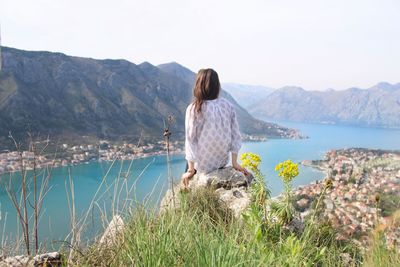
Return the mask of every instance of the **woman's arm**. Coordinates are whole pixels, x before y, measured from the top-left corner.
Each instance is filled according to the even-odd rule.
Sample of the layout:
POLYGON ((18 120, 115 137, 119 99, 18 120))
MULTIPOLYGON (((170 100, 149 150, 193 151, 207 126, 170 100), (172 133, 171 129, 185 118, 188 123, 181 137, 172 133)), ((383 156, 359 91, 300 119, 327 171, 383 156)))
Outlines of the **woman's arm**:
POLYGON ((186 172, 182 175, 181 179, 183 184, 186 189, 189 183, 189 179, 197 172, 194 168, 194 165, 196 158, 195 152, 197 143, 196 142, 197 138, 196 137, 196 126, 194 120, 194 116, 192 106, 190 104, 186 111, 185 122, 185 158, 188 164, 188 168, 186 172))
POLYGON ((231 152, 233 153, 231 153, 232 163, 232 167, 236 170, 241 172, 246 175, 248 175, 248 171, 239 164, 238 165, 237 159, 238 155, 239 154, 231 152))
POLYGON ((249 172, 239 164, 238 164, 237 160, 238 156, 238 153, 241 147, 241 136, 238 123, 236 116, 236 113, 233 107, 231 107, 231 147, 230 152, 231 150, 232 167, 238 171, 243 172, 246 176, 249 172))
POLYGON ((193 177, 196 173, 197 172, 194 168, 194 162, 192 161, 188 161, 188 168, 186 172, 182 175, 181 179, 183 184, 185 188, 187 188, 189 184, 189 179, 193 177))
POLYGON ((196 150, 196 125, 194 121, 194 114, 193 105, 189 105, 187 109, 186 108, 185 121, 185 158, 188 162, 195 162, 196 158, 195 152, 196 150))
POLYGON ((193 171, 194 169, 194 162, 192 161, 188 161, 188 170, 186 171, 193 171))

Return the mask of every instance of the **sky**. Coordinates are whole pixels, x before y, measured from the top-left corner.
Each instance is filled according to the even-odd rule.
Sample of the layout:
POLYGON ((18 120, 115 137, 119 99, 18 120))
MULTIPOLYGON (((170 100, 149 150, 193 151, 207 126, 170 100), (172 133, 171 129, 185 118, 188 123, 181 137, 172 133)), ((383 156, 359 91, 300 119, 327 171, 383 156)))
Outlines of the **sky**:
POLYGON ((324 90, 330 88, 340 90, 352 87, 368 88, 381 81, 400 83, 400 0, 250 0, 243 1, 231 0, 109 0, 0 0, 0 16, 2 45, 28 50, 42 50, 62 52, 70 55, 97 58, 126 59, 137 64, 147 61, 155 65, 175 61, 196 72, 201 68, 211 67, 217 71, 222 82, 231 82, 266 86, 278 88, 288 85, 300 86, 308 90, 324 90))

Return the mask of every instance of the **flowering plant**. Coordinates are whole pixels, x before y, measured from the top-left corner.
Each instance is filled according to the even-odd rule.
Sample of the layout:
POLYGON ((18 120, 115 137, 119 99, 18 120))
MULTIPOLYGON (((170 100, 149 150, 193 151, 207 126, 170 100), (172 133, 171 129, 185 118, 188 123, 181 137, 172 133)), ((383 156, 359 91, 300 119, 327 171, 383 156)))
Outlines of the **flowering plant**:
POLYGON ((276 165, 275 170, 276 171, 278 172, 278 176, 280 176, 283 180, 286 183, 290 183, 297 175, 298 177, 299 172, 298 168, 298 164, 294 163, 290 160, 286 160, 286 161, 280 163, 276 165))
POLYGON ((250 171, 255 172, 259 171, 258 168, 258 167, 261 162, 261 158, 259 155, 252 153, 243 153, 242 155, 241 153, 240 159, 242 163, 242 166, 249 169, 250 171))
POLYGON ((295 210, 292 201, 293 197, 292 196, 292 190, 291 183, 294 178, 299 174, 298 164, 294 163, 290 160, 285 161, 280 163, 276 165, 275 170, 282 179, 284 183, 284 187, 285 189, 283 201, 280 202, 278 201, 273 202, 271 206, 272 210, 277 216, 280 222, 283 224, 289 223, 294 218, 295 210))

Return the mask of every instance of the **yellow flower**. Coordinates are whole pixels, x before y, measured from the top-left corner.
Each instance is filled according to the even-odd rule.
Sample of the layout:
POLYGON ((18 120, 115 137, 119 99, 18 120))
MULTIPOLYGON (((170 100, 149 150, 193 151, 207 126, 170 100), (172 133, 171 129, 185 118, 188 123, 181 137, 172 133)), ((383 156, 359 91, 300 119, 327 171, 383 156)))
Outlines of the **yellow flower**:
POLYGON ((278 172, 278 176, 280 176, 286 184, 290 182, 299 174, 298 165, 299 164, 294 163, 290 160, 286 160, 286 161, 280 163, 276 165, 275 170, 276 171, 278 172))
POLYGON ((331 187, 332 189, 333 185, 332 179, 328 178, 325 182, 325 184, 326 188, 330 189, 331 187))
POLYGON ((249 170, 254 172, 257 171, 258 171, 258 167, 261 162, 261 158, 259 155, 252 153, 243 153, 242 155, 241 153, 240 159, 244 168, 248 168, 249 170))

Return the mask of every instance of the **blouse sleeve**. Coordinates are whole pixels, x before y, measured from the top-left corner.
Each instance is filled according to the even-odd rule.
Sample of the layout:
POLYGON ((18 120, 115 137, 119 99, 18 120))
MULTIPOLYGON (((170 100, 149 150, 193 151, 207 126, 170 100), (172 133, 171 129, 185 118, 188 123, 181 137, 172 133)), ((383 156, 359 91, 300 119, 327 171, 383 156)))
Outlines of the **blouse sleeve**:
POLYGON ((236 113, 233 107, 231 107, 231 146, 230 151, 237 154, 241 147, 241 136, 237 119, 236 114, 236 113))
POLYGON ((195 146, 196 148, 196 126, 194 122, 194 117, 192 105, 189 105, 186 110, 185 121, 185 159, 189 161, 196 161, 195 150, 196 152, 195 146))

